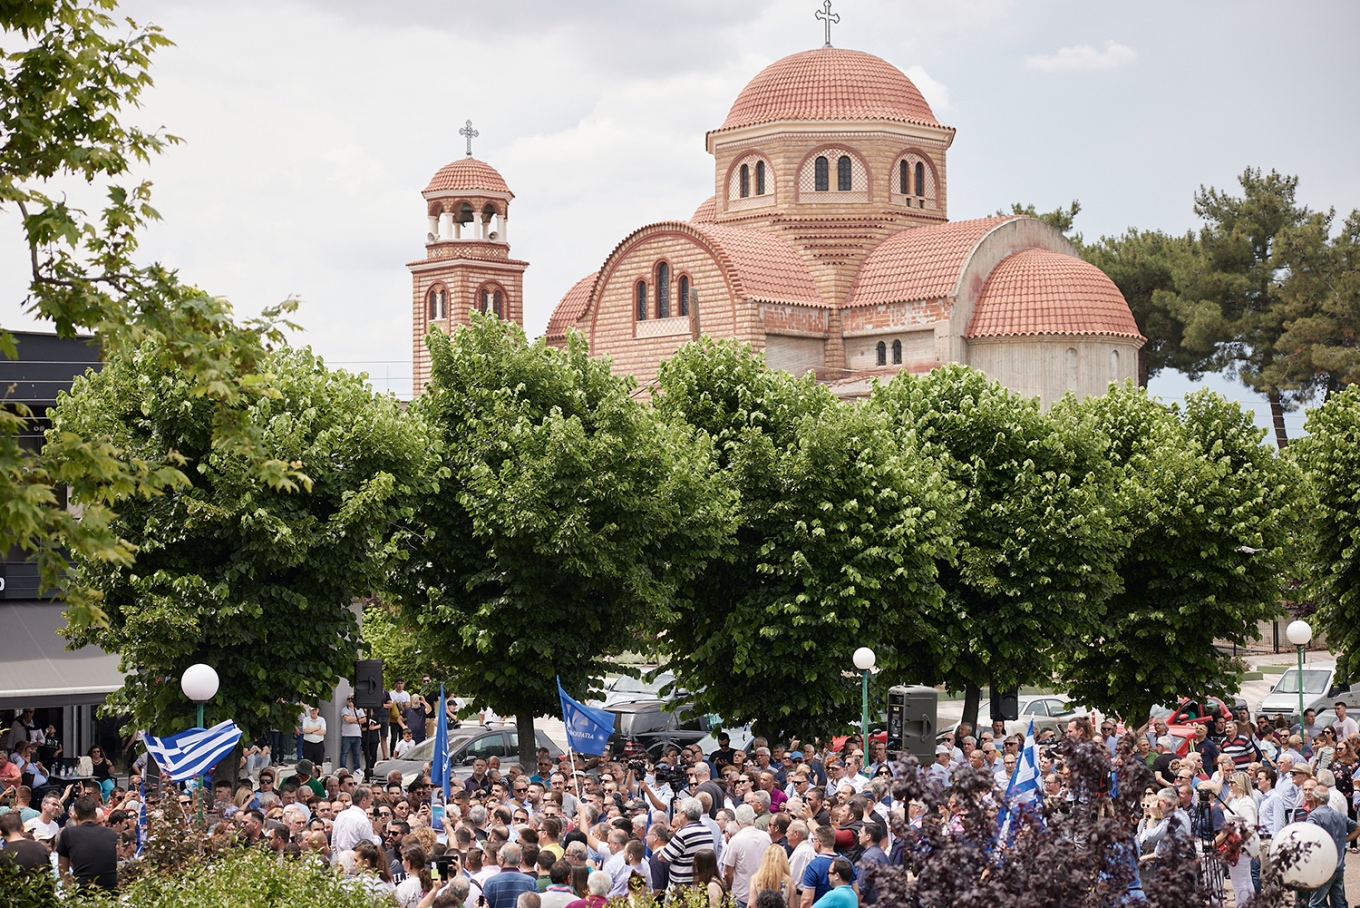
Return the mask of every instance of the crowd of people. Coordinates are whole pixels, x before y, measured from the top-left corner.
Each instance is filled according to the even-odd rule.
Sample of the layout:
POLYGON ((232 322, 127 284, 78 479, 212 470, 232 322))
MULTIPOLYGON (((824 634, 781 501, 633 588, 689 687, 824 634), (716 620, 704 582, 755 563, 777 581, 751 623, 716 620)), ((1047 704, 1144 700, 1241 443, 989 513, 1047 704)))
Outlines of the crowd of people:
MULTIPOLYGON (((461 904, 467 908, 599 908, 612 897, 649 907, 685 891, 702 893, 711 908, 852 908, 877 902, 873 868, 907 864, 907 850, 924 823, 958 828, 960 806, 947 794, 966 769, 991 780, 998 824, 1027 743, 999 722, 977 734, 966 723, 944 736, 923 776, 944 795, 934 816, 921 800, 894 800, 893 783, 907 768, 872 738, 866 756, 857 735, 837 747, 755 740, 740 750, 723 734, 711 754, 692 746, 667 749, 653 760, 539 753, 532 767, 492 757, 474 762, 470 777, 455 781, 447 801, 426 770, 411 780, 396 772, 377 780, 345 765, 324 776, 306 756, 291 767, 256 764, 237 785, 219 779, 197 804, 191 791, 170 789, 171 805, 191 818, 205 806, 208 848, 262 847, 302 860, 323 861, 382 901, 410 908, 461 904)), ((1332 880, 1309 896, 1316 906, 1343 889, 1344 850, 1357 840, 1356 752, 1360 737, 1341 705, 1330 723, 1306 714, 1303 729, 1277 729, 1274 722, 1247 723, 1245 716, 1204 723, 1180 754, 1163 721, 1132 731, 1081 717, 1068 722, 1067 737, 1105 745, 1112 770, 1129 760, 1142 760, 1151 776, 1133 841, 1138 854, 1125 902, 1140 900, 1143 879, 1179 844, 1198 844, 1203 860, 1226 865, 1238 906, 1247 905, 1257 889, 1268 842, 1290 821, 1305 820, 1326 829, 1343 857, 1332 880)), ((136 860, 141 781, 134 766, 128 785, 106 788, 96 779, 40 794, 36 808, 31 787, 7 782, 0 822, 6 841, 0 857, 51 870, 79 885, 116 886, 118 866, 136 860)), ((1086 797, 1058 753, 1056 733, 1046 731, 1033 748, 1040 797, 1055 810, 1070 810, 1086 797)), ((414 721, 401 722, 402 737, 412 736, 414 721)))

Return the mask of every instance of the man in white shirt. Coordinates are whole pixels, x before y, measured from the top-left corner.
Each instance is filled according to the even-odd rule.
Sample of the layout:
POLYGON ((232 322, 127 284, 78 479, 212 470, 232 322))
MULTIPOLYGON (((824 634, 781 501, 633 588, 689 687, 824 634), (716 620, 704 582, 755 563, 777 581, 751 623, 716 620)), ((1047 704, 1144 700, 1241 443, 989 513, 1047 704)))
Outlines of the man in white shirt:
POLYGON ((368 786, 357 786, 351 794, 351 806, 342 811, 335 817, 332 830, 331 845, 333 854, 337 856, 342 852, 351 850, 362 841, 369 841, 376 845, 381 845, 381 838, 374 830, 372 821, 367 814, 367 808, 371 806, 372 792, 368 786))
POLYGON ((800 888, 803 875, 808 865, 816 854, 816 850, 811 841, 807 824, 801 820, 795 820, 790 826, 787 833, 788 844, 794 848, 789 858, 791 876, 796 889, 800 888))
POLYGON ((57 817, 62 813, 62 806, 60 796, 55 793, 48 793, 42 800, 40 814, 24 823, 24 830, 32 834, 34 839, 46 845, 51 848, 60 828, 56 822, 57 817))
POLYGON ((1334 707, 1336 718, 1330 725, 1336 732, 1338 741, 1347 740, 1349 736, 1360 733, 1360 728, 1355 719, 1347 716, 1347 708, 1344 702, 1337 702, 1334 707))
POLYGON ((723 872, 733 899, 740 907, 745 908, 748 900, 751 878, 759 867, 765 851, 773 845, 769 833, 754 827, 755 813, 751 805, 743 804, 735 809, 735 822, 739 829, 728 842, 723 851, 722 864, 723 872))
POLYGON ((15 719, 10 729, 6 745, 6 749, 13 751, 17 750, 18 744, 24 741, 32 741, 39 744, 45 743, 46 739, 43 731, 36 723, 34 717, 35 709, 25 707, 15 719))

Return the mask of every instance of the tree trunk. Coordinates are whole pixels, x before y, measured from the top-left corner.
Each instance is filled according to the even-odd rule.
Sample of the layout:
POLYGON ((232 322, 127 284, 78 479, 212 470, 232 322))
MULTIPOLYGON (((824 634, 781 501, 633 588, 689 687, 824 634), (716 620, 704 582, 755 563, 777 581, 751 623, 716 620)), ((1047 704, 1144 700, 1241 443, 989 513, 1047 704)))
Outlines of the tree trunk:
POLYGON ((1271 389, 1267 394, 1269 402, 1277 445, 1280 450, 1284 450, 1288 445, 1288 440, 1284 417, 1284 412, 1280 392, 1276 389, 1271 389))
POLYGON ((516 719, 519 752, 518 759, 520 764, 531 771, 536 765, 536 756, 537 746, 533 716, 521 710, 516 719))
POLYGON ((980 686, 970 683, 965 686, 965 703, 962 721, 971 725, 976 737, 977 727, 977 721, 980 704, 980 686))
POLYGON ((1146 342, 1143 347, 1139 349, 1137 357, 1137 383, 1139 388, 1146 389, 1148 385, 1149 375, 1149 356, 1146 342))

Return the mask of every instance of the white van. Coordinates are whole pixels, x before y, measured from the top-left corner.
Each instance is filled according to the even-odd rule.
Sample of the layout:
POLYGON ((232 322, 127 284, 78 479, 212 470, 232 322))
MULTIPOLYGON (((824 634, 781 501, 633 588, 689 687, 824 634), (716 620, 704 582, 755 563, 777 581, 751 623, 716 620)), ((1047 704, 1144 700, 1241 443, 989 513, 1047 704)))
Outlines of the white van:
MULTIPOLYGON (((1336 683, 1336 663, 1305 663, 1303 667, 1303 702, 1305 710, 1310 708, 1316 710, 1322 724, 1328 724, 1335 703, 1344 702, 1350 710, 1360 708, 1360 685, 1353 686, 1336 683)), ((1272 717, 1282 715, 1291 723, 1298 722, 1299 696, 1299 669, 1291 666, 1282 675, 1274 687, 1260 702, 1257 714, 1272 717)))

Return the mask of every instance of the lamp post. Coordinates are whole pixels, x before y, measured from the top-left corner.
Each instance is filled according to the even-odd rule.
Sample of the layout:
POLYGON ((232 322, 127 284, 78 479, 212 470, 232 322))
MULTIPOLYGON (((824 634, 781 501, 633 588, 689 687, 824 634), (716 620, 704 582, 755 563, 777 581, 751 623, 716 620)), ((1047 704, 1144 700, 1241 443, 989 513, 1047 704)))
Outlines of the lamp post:
MULTIPOLYGON (((204 703, 215 695, 219 687, 219 678, 214 668, 201 662, 187 668, 181 678, 181 689, 188 699, 196 703, 197 709, 197 724, 199 728, 204 727, 204 703)), ((200 783, 198 815, 200 826, 204 822, 206 792, 200 783)))
POLYGON ((1299 696, 1299 706, 1298 715, 1301 734, 1305 748, 1307 744, 1307 730, 1304 720, 1304 680, 1303 676, 1304 654, 1305 647, 1311 639, 1312 632, 1309 624, 1302 620, 1297 620, 1290 623, 1286 630, 1286 636, 1289 642, 1296 645, 1298 654, 1298 676, 1297 681, 1299 696))
POLYGON ((875 652, 867 647, 860 647, 853 653, 853 663, 862 674, 862 735, 861 746, 866 756, 866 767, 867 765, 867 756, 870 752, 868 736, 868 691, 869 675, 875 664, 876 660, 875 652))

